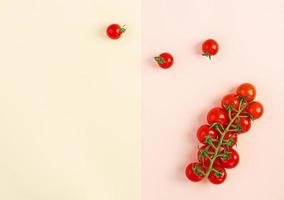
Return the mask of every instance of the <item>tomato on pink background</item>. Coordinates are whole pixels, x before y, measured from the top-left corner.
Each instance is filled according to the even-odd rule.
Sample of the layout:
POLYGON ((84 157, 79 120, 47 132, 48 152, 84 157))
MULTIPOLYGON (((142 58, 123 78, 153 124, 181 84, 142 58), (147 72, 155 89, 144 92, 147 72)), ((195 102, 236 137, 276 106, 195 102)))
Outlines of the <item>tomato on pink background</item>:
POLYGON ((202 200, 215 199, 223 200, 256 199, 269 199, 278 200, 283 199, 282 188, 284 177, 281 171, 284 165, 284 155, 281 151, 284 137, 281 133, 284 110, 283 104, 284 100, 283 64, 282 53, 284 26, 281 20, 284 16, 284 2, 279 0, 267 1, 208 1, 183 0, 179 1, 143 0, 142 70, 143 88, 142 95, 143 102, 142 119, 142 200, 179 200, 198 199, 202 200), (240 159, 237 167, 227 170, 227 177, 225 182, 220 185, 212 185, 208 180, 194 183, 187 180, 184 171, 188 163, 196 161, 196 152, 199 141, 196 137, 196 132, 200 126, 206 122, 206 114, 213 107, 220 106, 220 102, 223 96, 235 91, 236 87, 243 82, 251 82, 257 87, 257 101, 261 101, 265 109, 264 115, 253 123, 249 131, 239 136, 237 149, 240 159), (175 64, 170 68, 166 70, 161 69, 151 62, 152 56, 162 51, 171 52, 175 58, 175 64), (202 56, 202 44, 205 40, 212 38, 219 43, 218 53, 212 57, 211 61, 202 56))

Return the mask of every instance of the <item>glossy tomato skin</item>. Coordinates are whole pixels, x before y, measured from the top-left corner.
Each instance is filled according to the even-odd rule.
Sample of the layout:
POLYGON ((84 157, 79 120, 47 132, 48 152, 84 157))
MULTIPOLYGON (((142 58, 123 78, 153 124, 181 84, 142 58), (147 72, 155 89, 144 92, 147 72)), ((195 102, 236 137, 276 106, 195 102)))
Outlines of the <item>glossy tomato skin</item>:
POLYGON ((201 173, 197 174, 194 170, 195 165, 196 166, 200 167, 203 171, 204 173, 205 171, 205 170, 203 166, 199 163, 195 162, 196 163, 191 163, 186 167, 185 172, 187 178, 192 181, 195 182, 201 181, 204 177, 205 176, 201 173))
POLYGON ((208 147, 208 156, 204 156, 203 160, 201 154, 200 150, 202 151, 206 149, 208 145, 204 145, 202 146, 201 146, 199 151, 198 151, 197 155, 199 162, 205 166, 207 166, 207 168, 210 164, 210 159, 212 159, 214 155, 213 155, 215 151, 214 150, 212 147, 208 147))
POLYGON ((226 141, 230 140, 232 141, 230 146, 229 146, 226 144, 222 145, 226 148, 229 149, 233 147, 235 144, 236 146, 236 144, 238 140, 238 133, 236 132, 227 132, 224 137, 223 140, 228 140, 226 141))
POLYGON ((227 124, 229 120, 228 117, 227 112, 224 108, 218 107, 214 107, 216 108, 212 108, 208 113, 207 116, 207 120, 209 124, 212 124, 217 122, 223 125, 226 125, 227 124))
POLYGON ((202 50, 205 56, 207 53, 208 55, 213 56, 217 54, 219 50, 219 46, 217 42, 216 41, 212 39, 207 39, 209 40, 204 41, 202 45, 202 50))
POLYGON ((227 94, 229 95, 225 95, 222 100, 221 103, 221 105, 225 108, 226 108, 231 105, 232 105, 233 108, 237 110, 239 109, 240 100, 238 96, 234 94, 227 94))
POLYGON ((209 175, 208 178, 211 183, 216 184, 220 184, 224 182, 227 176, 226 170, 223 167, 219 166, 215 166, 214 169, 219 171, 221 173, 217 175, 216 172, 215 172, 212 170, 209 175))
POLYGON ((206 124, 201 126, 200 127, 197 132, 197 137, 200 142, 204 144, 207 143, 206 138, 206 137, 210 137, 212 139, 216 139, 218 135, 218 131, 214 128, 209 126, 209 125, 206 124))
MULTIPOLYGON (((230 154, 228 158, 222 158, 221 156, 220 160, 223 167, 229 169, 233 168, 237 166, 239 162, 239 157, 240 159, 238 152, 234 149, 228 149, 230 150, 226 150, 228 151, 226 152, 230 154)), ((225 152, 223 151, 222 151, 221 154, 225 152)))
POLYGON ((217 157, 214 161, 213 168, 220 167, 224 168, 223 167, 221 161, 219 157, 217 157))
POLYGON ((168 69, 169 68, 173 65, 174 61, 174 59, 172 55, 169 53, 165 52, 161 54, 158 56, 153 58, 157 61, 157 62, 160 67, 164 69, 168 69))
POLYGON ((247 117, 240 117, 240 118, 235 120, 234 123, 236 125, 240 124, 239 125, 241 126, 241 131, 240 129, 239 133, 245 133, 249 131, 251 127, 251 119, 247 117))
POLYGON ((254 100, 256 96, 256 89, 253 84, 248 83, 244 83, 242 84, 238 87, 236 92, 238 96, 245 97, 248 103, 249 102, 250 102, 254 100))
POLYGON ((264 110, 263 106, 260 102, 254 101, 250 103, 249 103, 247 107, 246 108, 246 112, 250 113, 252 116, 254 120, 259 119, 263 114, 264 110))
POLYGON ((120 38, 122 34, 125 30, 126 29, 121 28, 121 26, 117 24, 112 24, 108 26, 106 32, 109 38, 113 39, 115 40, 120 38))

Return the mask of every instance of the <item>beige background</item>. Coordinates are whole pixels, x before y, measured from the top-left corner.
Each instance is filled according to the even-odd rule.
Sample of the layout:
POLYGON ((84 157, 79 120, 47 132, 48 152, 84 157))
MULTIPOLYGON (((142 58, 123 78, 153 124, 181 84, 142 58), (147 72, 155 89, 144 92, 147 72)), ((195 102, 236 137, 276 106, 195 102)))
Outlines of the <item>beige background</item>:
POLYGON ((140 150, 139 146, 140 68, 140 0, 125 0, 121 1, 111 0, 24 0, 0 0, 0 7, 0 131, 0 199, 7 200, 133 200, 139 199, 139 170, 140 150), (122 40, 114 41, 105 38, 104 29, 108 24, 115 22, 130 26, 122 40))

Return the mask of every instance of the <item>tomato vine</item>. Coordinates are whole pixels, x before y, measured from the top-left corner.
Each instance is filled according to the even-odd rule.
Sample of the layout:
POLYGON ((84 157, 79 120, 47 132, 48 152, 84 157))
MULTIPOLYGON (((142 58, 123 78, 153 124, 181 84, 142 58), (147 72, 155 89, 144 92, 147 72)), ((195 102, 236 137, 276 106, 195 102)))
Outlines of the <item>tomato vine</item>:
POLYGON ((262 104, 256 101, 253 101, 256 95, 256 89, 251 83, 244 83, 238 87, 235 94, 229 94, 223 97, 221 103, 222 107, 217 107, 213 108, 208 112, 207 117, 208 124, 205 124, 200 127, 197 132, 197 138, 203 145, 198 147, 198 162, 190 163, 187 167, 185 172, 188 179, 195 182, 199 181, 206 177, 214 184, 220 184, 224 182, 227 176, 226 169, 230 169, 236 167, 239 162, 239 153, 233 148, 237 145, 238 135, 245 133, 251 128, 251 121, 258 119, 262 116, 264 110, 262 104))

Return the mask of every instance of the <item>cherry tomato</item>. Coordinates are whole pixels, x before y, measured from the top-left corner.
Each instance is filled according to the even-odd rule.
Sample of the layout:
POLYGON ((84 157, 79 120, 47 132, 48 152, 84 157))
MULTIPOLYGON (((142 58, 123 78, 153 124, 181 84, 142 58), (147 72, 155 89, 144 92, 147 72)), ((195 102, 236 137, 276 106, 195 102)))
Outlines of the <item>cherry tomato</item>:
POLYGON ((228 149, 232 148, 237 142, 238 138, 238 133, 236 132, 227 132, 224 137, 223 140, 224 141, 225 139, 225 142, 223 142, 223 146, 227 148, 228 149))
POLYGON ((205 166, 209 166, 210 164, 210 159, 212 159, 214 155, 215 150, 211 147, 207 145, 202 145, 204 146, 201 146, 199 151, 198 151, 197 155, 199 162, 203 164, 205 166), (207 150, 207 151, 204 150, 208 149, 207 150), (203 153, 200 152, 202 151, 203 153))
POLYGON ((229 169, 233 168, 237 166, 239 162, 239 155, 237 151, 233 149, 230 149, 225 152, 226 151, 222 151, 219 153, 224 154, 228 156, 220 157, 220 159, 221 163, 224 168, 228 168, 229 169))
POLYGON ((210 60, 212 56, 216 55, 219 49, 219 46, 217 42, 216 41, 212 39, 207 39, 209 40, 204 41, 202 45, 202 49, 203 53, 202 55, 208 57, 210 60))
POLYGON ((254 120, 259 119, 263 114, 264 110, 263 105, 259 102, 255 101, 250 103, 249 104, 246 108, 246 112, 250 113, 252 116, 254 120))
POLYGON ((126 27, 125 24, 122 28, 120 25, 116 24, 112 24, 108 26, 106 32, 109 38, 113 39, 115 40, 120 38, 122 34, 126 31, 126 27))
POLYGON ((222 167, 218 166, 214 166, 214 169, 217 171, 212 170, 209 175, 208 178, 211 183, 216 184, 220 184, 224 182, 227 176, 226 170, 222 167))
MULTIPOLYGON (((213 166, 214 168, 218 167, 222 167, 223 168, 221 161, 219 157, 217 157, 214 162, 213 166)), ((207 167, 208 167, 208 166, 207 165, 207 167)))
POLYGON ((233 124, 236 125, 240 125, 241 129, 239 132, 239 133, 243 133, 248 132, 251 127, 251 119, 247 117, 240 117, 234 121, 233 124))
POLYGON ((252 84, 248 83, 244 83, 242 84, 238 87, 236 92, 238 93, 236 94, 242 97, 245 97, 247 101, 248 102, 249 102, 253 101, 256 96, 256 89, 252 84))
POLYGON ((231 105, 234 109, 238 110, 239 108, 240 101, 237 95, 233 94, 229 94, 225 96, 224 96, 221 103, 224 108, 226 108, 231 105))
POLYGON ((206 173, 205 172, 205 170, 203 166, 199 163, 195 162, 196 163, 190 163, 186 168, 185 173, 188 179, 194 182, 196 182, 200 181, 204 178, 204 174, 202 172, 206 173))
POLYGON ((209 124, 212 124, 217 122, 223 125, 227 124, 228 122, 228 117, 227 112, 224 108, 218 107, 216 107, 212 109, 208 112, 207 116, 207 120, 209 124))
POLYGON ((158 56, 154 57, 154 58, 159 65, 160 67, 165 69, 169 68, 173 65, 174 61, 174 60, 173 56, 169 53, 165 52, 166 53, 163 53, 158 56))
POLYGON ((198 129, 197 133, 197 137, 200 142, 205 144, 206 142, 207 144, 206 138, 208 137, 212 139, 216 139, 218 135, 218 131, 214 128, 209 126, 209 125, 205 124, 207 125, 203 125, 198 129))

